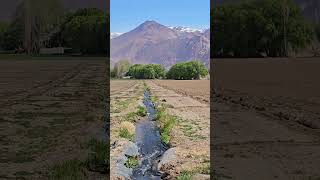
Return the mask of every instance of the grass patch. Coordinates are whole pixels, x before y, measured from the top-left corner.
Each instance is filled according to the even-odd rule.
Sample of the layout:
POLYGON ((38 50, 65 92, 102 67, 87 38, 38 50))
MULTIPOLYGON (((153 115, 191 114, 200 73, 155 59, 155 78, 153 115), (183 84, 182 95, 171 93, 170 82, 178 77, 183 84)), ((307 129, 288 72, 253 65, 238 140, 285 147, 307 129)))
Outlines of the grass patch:
POLYGON ((80 161, 76 159, 72 160, 69 160, 54 166, 49 172, 49 179, 54 180, 83 180, 87 179, 86 176, 86 172, 85 174, 83 163, 80 161))
POLYGON ((187 171, 183 171, 179 176, 177 176, 176 180, 192 180, 192 179, 193 174, 192 173, 187 171))
POLYGON ((125 118, 125 121, 134 122, 136 121, 138 117, 136 113, 137 112, 131 112, 127 114, 125 118))
POLYGON ((124 128, 120 128, 119 135, 121 137, 127 139, 131 141, 134 141, 134 134, 131 134, 128 129, 124 128))
POLYGON ((169 144, 171 137, 170 138, 170 133, 172 129, 178 120, 176 116, 173 116, 166 113, 166 107, 164 106, 159 106, 161 107, 157 107, 157 112, 156 117, 155 119, 160 122, 161 138, 161 139, 164 143, 169 144))
POLYGON ((210 163, 206 163, 202 165, 194 168, 194 169, 186 171, 186 170, 181 173, 176 179, 179 180, 192 180, 192 177, 196 174, 205 174, 209 175, 210 173, 210 163))
POLYGON ((109 160, 109 148, 108 144, 104 142, 93 138, 89 141, 88 146, 91 152, 90 152, 86 161, 86 165, 88 169, 88 170, 97 172, 106 173, 108 168, 109 160))
POLYGON ((147 111, 145 107, 141 106, 139 106, 137 112, 135 113, 139 116, 143 117, 147 115, 147 111))
POLYGON ((136 156, 132 156, 134 157, 131 156, 129 157, 128 158, 128 159, 125 164, 126 167, 129 168, 136 168, 139 164, 138 157, 136 156))
POLYGON ((176 117, 168 115, 167 115, 162 129, 161 130, 161 139, 164 143, 169 144, 171 137, 170 138, 170 133, 176 122, 176 117))
POLYGON ((152 96, 150 100, 154 103, 158 102, 159 100, 160 99, 156 96, 152 96))
POLYGON ((136 121, 140 115, 141 118, 142 117, 146 116, 147 115, 147 111, 145 107, 141 106, 139 106, 137 111, 135 112, 131 112, 126 115, 125 120, 126 121, 132 122, 136 122, 136 121))

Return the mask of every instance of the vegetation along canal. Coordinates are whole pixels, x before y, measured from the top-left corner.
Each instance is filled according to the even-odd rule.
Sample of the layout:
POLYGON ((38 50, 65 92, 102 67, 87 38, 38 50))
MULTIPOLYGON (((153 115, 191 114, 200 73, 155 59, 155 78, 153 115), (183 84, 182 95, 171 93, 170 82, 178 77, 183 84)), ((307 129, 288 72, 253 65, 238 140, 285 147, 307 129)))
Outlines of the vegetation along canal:
POLYGON ((140 158, 140 162, 138 167, 133 171, 132 179, 139 180, 161 179, 161 174, 158 170, 157 165, 158 160, 161 156, 168 148, 161 140, 159 128, 157 126, 155 121, 156 115, 156 110, 154 105, 150 98, 150 91, 146 90, 144 93, 144 100, 143 102, 146 107, 148 116, 143 120, 139 121, 136 127, 136 143, 139 149, 140 158))

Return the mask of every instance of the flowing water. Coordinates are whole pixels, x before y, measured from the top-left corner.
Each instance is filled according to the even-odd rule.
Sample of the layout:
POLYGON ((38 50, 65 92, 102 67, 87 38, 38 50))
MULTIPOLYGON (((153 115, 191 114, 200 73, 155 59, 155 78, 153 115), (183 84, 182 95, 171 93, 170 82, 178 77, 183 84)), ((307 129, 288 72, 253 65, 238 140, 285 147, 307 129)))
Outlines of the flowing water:
POLYGON ((155 121, 156 113, 155 107, 150 98, 150 92, 145 90, 144 97, 144 102, 143 102, 146 107, 147 111, 147 118, 138 122, 136 128, 136 143, 139 148, 140 158, 141 162, 139 166, 133 172, 132 179, 137 180, 150 180, 154 179, 159 180, 161 179, 161 175, 157 169, 158 161, 161 156, 168 148, 162 143, 159 130, 157 126, 155 121))

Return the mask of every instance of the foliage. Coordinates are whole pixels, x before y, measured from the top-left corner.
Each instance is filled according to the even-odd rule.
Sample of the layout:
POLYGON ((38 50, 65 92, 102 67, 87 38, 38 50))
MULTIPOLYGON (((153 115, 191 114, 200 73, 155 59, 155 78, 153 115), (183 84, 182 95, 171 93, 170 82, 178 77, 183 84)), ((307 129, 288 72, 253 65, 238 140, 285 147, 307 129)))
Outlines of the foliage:
POLYGON ((24 36, 23 34, 24 30, 24 26, 22 18, 18 17, 11 23, 7 25, 2 24, 2 31, 0 37, 1 35, 0 45, 3 49, 8 50, 14 50, 14 49, 19 47, 23 47, 23 40, 24 36))
POLYGON ((60 31, 55 34, 52 39, 56 46, 63 46, 70 47, 74 49, 78 49, 81 53, 86 54, 107 54, 109 46, 108 45, 109 35, 107 30, 108 18, 107 14, 102 11, 95 8, 87 8, 85 9, 80 9, 73 13, 69 13, 62 19, 64 19, 60 26, 60 31))
POLYGON ((48 179, 57 180, 55 179, 64 180, 82 180, 86 179, 86 176, 84 172, 83 164, 81 161, 74 159, 76 160, 69 160, 54 166, 50 169, 49 176, 50 178, 48 179))
POLYGON ((115 77, 120 78, 124 76, 129 70, 130 64, 128 60, 121 60, 115 64, 112 72, 115 77))
POLYGON ((4 39, 5 37, 5 35, 9 27, 9 24, 5 22, 0 22, 0 49, 3 47, 3 43, 5 43, 4 39))
POLYGON ((165 76, 165 69, 162 65, 156 64, 150 64, 144 65, 140 64, 136 64, 130 67, 128 72, 127 75, 131 76, 136 79, 157 79, 164 78, 165 76))
POLYGON ((138 157, 136 156, 132 157, 131 155, 129 158, 128 156, 128 159, 125 164, 126 167, 129 168, 134 168, 138 166, 139 164, 138 157))
POLYGON ((184 80, 199 79, 202 77, 207 75, 208 73, 208 71, 204 65, 198 61, 190 61, 188 62, 181 62, 176 64, 171 67, 167 74, 167 78, 169 79, 184 80))
POLYGON ((258 57, 264 54, 271 57, 282 56, 286 56, 288 52, 285 52, 285 36, 286 38, 287 46, 294 51, 304 47, 310 43, 313 37, 313 31, 311 27, 304 19, 298 6, 291 0, 284 6, 283 1, 275 0, 254 0, 239 4, 235 4, 216 7, 211 12, 213 17, 211 31, 211 36, 214 43, 211 52, 214 57, 226 57, 230 56, 239 57, 258 57), (285 6, 288 10, 284 12, 285 6))
POLYGON ((91 139, 89 143, 89 147, 91 152, 89 155, 87 161, 86 159, 86 164, 87 168, 91 171, 101 172, 102 173, 106 173, 108 168, 109 156, 109 149, 108 144, 100 140, 95 139, 91 139))
POLYGON ((141 106, 139 106, 137 112, 135 113, 139 116, 143 117, 147 115, 147 111, 145 107, 141 106))
POLYGON ((128 129, 124 128, 121 128, 119 132, 119 136, 121 137, 129 140, 132 141, 134 140, 134 134, 131 134, 128 129))

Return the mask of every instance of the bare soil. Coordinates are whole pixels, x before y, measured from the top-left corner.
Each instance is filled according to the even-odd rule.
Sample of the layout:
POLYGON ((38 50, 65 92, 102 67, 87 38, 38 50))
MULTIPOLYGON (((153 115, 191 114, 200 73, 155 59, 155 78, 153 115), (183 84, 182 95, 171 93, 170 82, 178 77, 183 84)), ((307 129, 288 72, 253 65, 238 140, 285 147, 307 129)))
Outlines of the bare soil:
POLYGON ((167 112, 171 115, 176 116, 178 121, 172 131, 171 136, 170 145, 177 150, 178 160, 176 164, 169 170, 173 177, 181 175, 182 172, 203 173, 208 173, 210 167, 209 163, 210 155, 210 112, 209 99, 210 81, 185 81, 163 80, 155 80, 153 81, 147 81, 148 86, 150 89, 152 96, 156 96, 159 100, 161 102, 167 105, 167 112))
MULTIPOLYGON (((73 159, 83 160, 87 157, 88 151, 86 145, 91 138, 100 139, 105 139, 104 120, 104 113, 106 105, 107 85, 107 65, 104 58, 75 58, 80 60, 40 58, 36 60, 0 60, 0 145, 1 149, 0 154, 0 179, 46 179, 49 169, 58 163, 73 159)), ((107 175, 102 175, 91 173, 87 179, 103 179, 107 175)))
POLYGON ((212 144, 212 150, 214 174, 217 179, 227 179, 252 180, 259 179, 263 180, 278 179, 320 179, 320 173, 320 92, 319 78, 320 74, 320 58, 293 58, 291 59, 220 59, 214 60, 212 65, 213 73, 213 80, 211 106, 213 124, 212 129, 213 136, 211 140, 212 144))

